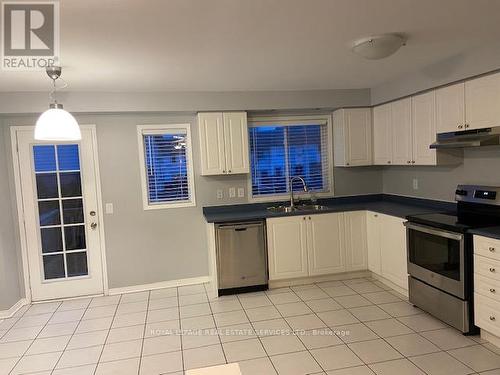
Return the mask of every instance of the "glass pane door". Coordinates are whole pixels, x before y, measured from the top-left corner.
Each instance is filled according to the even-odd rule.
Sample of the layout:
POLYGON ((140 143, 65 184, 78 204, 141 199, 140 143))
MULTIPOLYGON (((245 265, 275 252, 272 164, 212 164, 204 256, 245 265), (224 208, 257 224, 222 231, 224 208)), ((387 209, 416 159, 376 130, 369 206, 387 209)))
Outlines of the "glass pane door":
POLYGON ((63 279, 86 276, 88 275, 88 261, 84 207, 81 178, 79 144, 69 144, 49 145, 33 145, 33 156, 37 203, 41 253, 43 269, 42 273, 44 280, 63 279))

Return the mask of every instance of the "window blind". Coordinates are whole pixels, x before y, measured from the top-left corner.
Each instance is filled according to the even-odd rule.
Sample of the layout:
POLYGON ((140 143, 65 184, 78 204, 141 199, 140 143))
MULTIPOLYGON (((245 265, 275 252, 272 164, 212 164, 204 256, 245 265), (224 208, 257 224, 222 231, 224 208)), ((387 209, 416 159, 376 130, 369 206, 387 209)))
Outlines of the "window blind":
POLYGON ((191 200, 191 196, 187 161, 186 141, 187 133, 181 129, 174 132, 169 132, 165 134, 153 134, 143 133, 143 139, 144 143, 148 198, 150 204, 166 203, 173 202, 187 202, 191 200))
MULTIPOLYGON (((330 186, 329 175, 328 129, 325 123, 313 123, 299 124, 266 124, 250 127, 249 132, 250 151, 251 157, 252 196, 281 195, 289 193, 290 189, 289 182, 291 177, 300 175, 305 181, 310 191, 327 192, 330 186)), ((293 191, 299 191, 303 188, 300 181, 294 181, 293 191)))

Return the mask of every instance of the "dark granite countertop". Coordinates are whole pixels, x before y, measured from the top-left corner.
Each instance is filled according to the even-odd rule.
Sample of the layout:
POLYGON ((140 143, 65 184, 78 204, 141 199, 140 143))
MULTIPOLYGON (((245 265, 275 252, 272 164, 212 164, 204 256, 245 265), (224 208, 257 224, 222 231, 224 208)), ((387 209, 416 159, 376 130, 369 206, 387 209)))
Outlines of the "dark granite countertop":
POLYGON ((344 197, 338 197, 318 200, 318 203, 329 208, 319 211, 295 211, 291 213, 274 213, 267 210, 267 207, 283 204, 283 202, 277 203, 276 202, 217 206, 204 207, 203 211, 206 221, 212 223, 231 222, 251 220, 288 216, 295 216, 336 212, 367 210, 398 217, 405 218, 410 215, 429 213, 445 212, 456 213, 456 203, 417 198, 405 197, 396 195, 384 194, 373 194, 371 195, 364 195, 344 197))
POLYGON ((468 232, 470 233, 500 240, 500 226, 497 226, 493 227, 479 228, 471 230, 468 232))

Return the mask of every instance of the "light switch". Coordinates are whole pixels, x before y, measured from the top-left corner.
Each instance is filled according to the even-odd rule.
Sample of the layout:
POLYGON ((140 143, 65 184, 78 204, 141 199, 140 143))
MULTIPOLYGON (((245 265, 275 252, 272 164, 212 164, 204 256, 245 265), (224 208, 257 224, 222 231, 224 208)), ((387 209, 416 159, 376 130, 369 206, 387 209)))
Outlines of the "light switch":
POLYGON ((236 188, 234 187, 230 187, 229 190, 229 198, 235 198, 236 196, 236 188))
POLYGON ((114 210, 113 203, 106 203, 105 206, 105 213, 108 214, 113 214, 114 212, 114 210))
POLYGON ((221 189, 217 189, 217 199, 223 199, 223 190, 221 189))
POLYGON ((238 196, 239 198, 243 198, 245 195, 245 189, 243 187, 239 187, 238 190, 238 196))

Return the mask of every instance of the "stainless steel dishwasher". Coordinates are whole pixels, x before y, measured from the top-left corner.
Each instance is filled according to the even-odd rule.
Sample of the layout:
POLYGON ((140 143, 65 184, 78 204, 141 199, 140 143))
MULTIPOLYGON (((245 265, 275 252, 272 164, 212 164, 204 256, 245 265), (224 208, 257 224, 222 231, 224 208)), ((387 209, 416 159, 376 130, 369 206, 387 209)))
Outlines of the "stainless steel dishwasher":
POLYGON ((267 250, 265 228, 265 221, 253 221, 249 222, 244 222, 216 224, 218 283, 219 295, 237 293, 267 289, 268 283, 267 256, 267 250))

